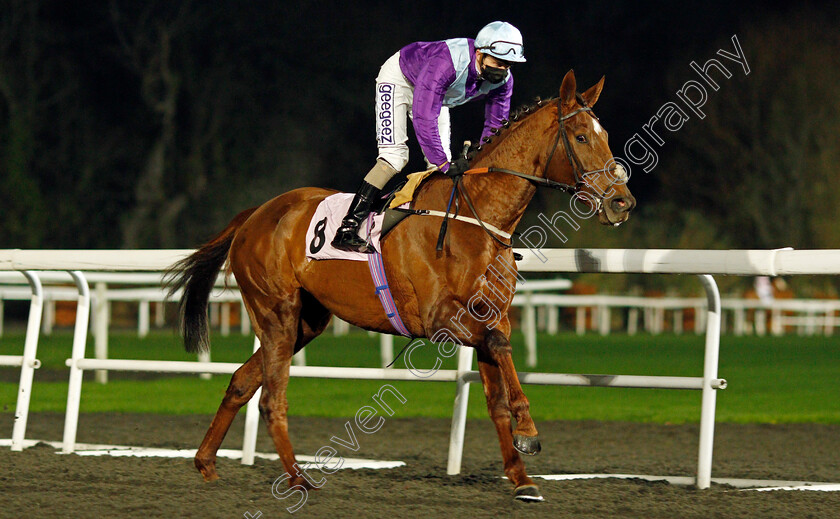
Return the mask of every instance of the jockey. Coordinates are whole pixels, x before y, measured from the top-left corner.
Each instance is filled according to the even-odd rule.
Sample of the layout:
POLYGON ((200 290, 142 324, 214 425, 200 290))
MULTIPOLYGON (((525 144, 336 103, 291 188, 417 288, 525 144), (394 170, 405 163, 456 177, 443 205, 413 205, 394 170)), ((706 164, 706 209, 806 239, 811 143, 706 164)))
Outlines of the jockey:
POLYGON ((460 166, 451 162, 449 108, 474 100, 485 99, 485 120, 482 138, 490 135, 509 115, 513 79, 510 69, 513 62, 525 62, 522 37, 518 29, 506 22, 495 21, 481 29, 475 39, 459 38, 441 41, 412 43, 404 47, 385 62, 376 79, 376 127, 378 154, 376 163, 363 180, 331 245, 342 250, 370 253, 374 250, 358 234, 360 223, 369 214, 371 205, 389 180, 408 164, 407 117, 411 118, 416 136, 428 164, 436 166, 438 170, 452 174, 460 166))

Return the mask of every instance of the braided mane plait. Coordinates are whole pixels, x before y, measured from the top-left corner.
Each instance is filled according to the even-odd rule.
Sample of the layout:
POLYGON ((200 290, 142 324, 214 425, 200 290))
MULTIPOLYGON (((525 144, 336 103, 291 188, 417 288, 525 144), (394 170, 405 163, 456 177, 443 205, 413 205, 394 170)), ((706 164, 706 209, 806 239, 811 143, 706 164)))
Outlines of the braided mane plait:
POLYGON ((530 104, 524 105, 514 110, 511 114, 511 121, 517 121, 525 116, 530 114, 540 108, 546 103, 550 102, 552 99, 547 100, 543 100, 539 97, 536 97, 534 101, 530 104))
POLYGON ((472 161, 476 154, 483 149, 483 147, 492 143, 506 130, 510 128, 511 123, 519 121, 536 112, 537 110, 553 100, 554 98, 546 100, 536 97, 532 103, 521 106, 512 111, 509 119, 502 120, 502 127, 498 128, 493 131, 493 136, 485 137, 485 140, 478 145, 471 148, 468 155, 468 159, 472 161))

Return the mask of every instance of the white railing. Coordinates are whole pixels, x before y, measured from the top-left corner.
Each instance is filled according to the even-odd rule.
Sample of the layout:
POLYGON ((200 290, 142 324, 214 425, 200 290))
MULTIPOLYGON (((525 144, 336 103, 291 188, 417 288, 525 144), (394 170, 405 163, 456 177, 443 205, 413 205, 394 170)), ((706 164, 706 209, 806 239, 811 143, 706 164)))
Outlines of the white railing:
MULTIPOLYGON (((94 338, 94 350, 96 359, 108 359, 109 326, 111 319, 111 304, 115 302, 136 302, 138 306, 137 328, 139 337, 145 337, 150 331, 150 305, 153 301, 159 305, 156 317, 157 326, 163 326, 163 306, 167 300, 168 291, 162 288, 162 273, 112 272, 85 272, 85 279, 95 285, 91 295, 93 307, 91 327, 94 338)), ((234 283, 232 288, 227 287, 223 276, 218 277, 215 288, 210 295, 212 321, 220 321, 222 335, 228 335, 230 330, 230 303, 238 303, 242 309, 240 315, 245 315, 241 296, 234 283)), ((55 304, 60 301, 76 301, 77 288, 65 286, 46 286, 41 295, 43 307, 41 322, 42 333, 49 335, 53 330, 56 314, 55 304)), ((20 276, 0 275, 0 338, 3 333, 3 300, 27 300, 33 296, 27 287, 14 285, 24 283, 20 276)), ((57 283, 68 281, 66 273, 59 271, 37 271, 40 279, 50 279, 57 283)), ((107 383, 107 370, 101 369, 96 371, 96 381, 102 383, 107 383)), ((250 320, 242 318, 240 324, 242 334, 250 334, 250 320)), ((198 360, 210 361, 209 352, 201 352, 198 360)), ((177 300, 181 295, 177 292, 172 299, 177 300)))
MULTIPOLYGON (((671 331, 676 334, 683 333, 684 312, 692 309, 694 318, 693 333, 700 334, 705 330, 704 298, 595 295, 576 295, 545 293, 571 288, 571 282, 565 279, 530 280, 518 283, 512 305, 522 309, 520 326, 524 336, 527 355, 526 366, 532 368, 537 366, 537 333, 540 328, 552 336, 559 332, 560 308, 575 308, 574 329, 579 336, 591 329, 608 336, 613 330, 612 309, 626 310, 626 334, 638 334, 640 317, 643 330, 654 335, 664 333, 667 311, 671 314, 671 331), (591 328, 587 323, 587 312, 591 317, 591 328)), ((723 298, 721 332, 731 331, 734 335, 782 335, 788 327, 794 327, 798 335, 833 334, 834 328, 840 326, 840 299, 776 299, 765 302, 757 299, 723 298), (727 314, 733 323, 729 329, 727 314)), ((93 272, 84 274, 95 287, 91 294, 93 309, 91 324, 94 337, 96 359, 108 359, 108 332, 111 304, 115 302, 137 302, 137 333, 140 338, 147 336, 150 330, 150 303, 156 303, 155 324, 158 328, 165 326, 163 305, 177 297, 167 299, 167 291, 161 288, 161 274, 143 273, 109 273, 93 272), (157 285, 127 289, 126 285, 157 285)), ((220 275, 210 299, 210 324, 218 327, 220 334, 227 337, 231 330, 231 304, 238 304, 240 308, 240 334, 250 334, 250 322, 246 317, 243 300, 234 282, 230 281, 227 286, 220 275)), ((42 333, 48 335, 52 332, 56 316, 55 306, 57 301, 75 301, 77 289, 64 286, 45 286, 43 292, 42 333)), ((12 279, 0 278, 0 338, 3 334, 3 300, 29 300, 32 295, 28 286, 4 286, 5 283, 27 284, 24 278, 15 275, 12 279)), ((393 361, 393 335, 377 334, 380 338, 382 368, 393 361)), ((349 333, 349 323, 333 318, 333 334, 338 335, 349 333)), ((306 365, 304 349, 295 358, 295 365, 306 365)), ((98 370, 96 380, 107 383, 107 370, 98 370)), ((210 360, 205 354, 200 360, 210 360)))
MULTIPOLYGON (((715 390, 725 387, 726 382, 717 377, 721 308, 719 294, 711 274, 748 275, 840 274, 840 251, 798 251, 786 250, 764 251, 640 250, 606 249, 544 249, 539 251, 519 250, 525 258, 517 265, 522 272, 613 272, 675 274, 699 274, 707 295, 706 348, 702 377, 631 377, 620 375, 576 375, 520 373, 522 383, 624 387, 650 387, 678 389, 698 389, 702 391, 700 441, 696 482, 698 487, 707 488, 710 484, 715 405, 715 390)), ((0 270, 33 270, 160 271, 193 251, 38 251, 0 250, 0 270)), ((138 371, 179 370, 190 372, 231 372, 239 366, 199 362, 180 365, 150 361, 88 359, 84 357, 84 339, 87 327, 86 312, 77 313, 77 325, 72 354, 67 363, 71 370, 64 443, 64 451, 72 452, 75 440, 75 421, 78 417, 78 401, 81 395, 81 374, 84 369, 122 369, 138 371)), ((473 352, 465 348, 459 354, 458 369, 438 372, 427 380, 456 380, 458 386, 451 438, 448 473, 458 473, 460 468, 469 384, 478 380, 477 372, 471 369, 473 352)), ((397 370, 292 366, 291 376, 331 377, 385 380, 420 380, 404 370, 397 370)), ((253 459, 256 414, 250 403, 246 421, 246 442, 251 455, 243 451, 243 463, 253 459)), ((78 282, 80 306, 87 284, 78 282)), ((34 358, 34 352, 24 353, 24 358, 34 358)))
MULTIPOLYGON (((161 274, 126 272, 87 272, 86 279, 95 286, 91 294, 93 306, 91 326, 93 332, 95 357, 99 359, 108 359, 108 334, 112 302, 133 302, 138 304, 137 331, 140 338, 147 336, 150 330, 150 303, 157 303, 156 326, 163 327, 163 304, 180 299, 180 291, 169 297, 168 291, 163 288, 161 274), (147 285, 140 288, 126 288, 126 285, 147 285)), ((250 322, 247 318, 241 295, 234 280, 220 275, 215 282, 216 289, 210 293, 210 324, 217 323, 223 336, 229 335, 231 318, 230 304, 237 303, 240 307, 240 328, 243 335, 250 334, 250 322)), ((51 334, 55 323, 56 301, 75 301, 76 289, 69 287, 57 286, 45 288, 43 292, 43 315, 41 321, 42 334, 51 334)), ((565 290, 571 287, 571 281, 564 279, 544 279, 517 283, 516 292, 526 297, 537 292, 565 290)), ((24 283, 17 275, 7 279, 0 279, 0 338, 3 333, 3 300, 28 300, 32 294, 27 287, 1 286, 5 283, 24 283)), ((532 325, 524 328, 529 354, 529 367, 534 367, 536 362, 536 331, 535 306, 524 304, 524 320, 532 325)), ((380 339, 380 352, 382 367, 388 366, 393 360, 393 335, 379 333, 380 339)), ((335 335, 343 335, 349 331, 349 324, 334 317, 333 327, 335 335)), ((295 365, 306 366, 305 349, 294 356, 295 365)), ((107 383, 107 369, 99 369, 96 373, 96 380, 101 383, 107 383)), ((62 276, 62 272, 42 271, 42 275, 62 276)), ((209 353, 201 353, 199 360, 210 361, 209 353)))
MULTIPOLYGON (((76 315, 76 325, 74 329, 73 349, 84 351, 86 339, 90 304, 89 287, 82 273, 78 271, 69 271, 65 273, 41 273, 29 271, 21 271, 29 282, 31 289, 31 303, 23 354, 17 365, 15 356, 4 357, 8 364, 21 366, 21 372, 11 446, 11 450, 16 451, 22 450, 28 418, 28 414, 34 370, 40 367, 40 361, 36 358, 38 337, 43 307, 43 289, 42 282, 67 282, 69 277, 75 283, 78 293, 76 315)), ((73 402, 68 398, 66 425, 70 421, 74 431, 78 416, 78 401, 73 402)), ((70 383, 71 387, 75 381, 81 386, 81 373, 75 374, 71 370, 70 383)), ((0 271, 0 279, 8 279, 13 273, 0 271)))
MULTIPOLYGON (((558 333, 559 308, 572 308, 576 310, 574 329, 579 336, 591 329, 597 330, 601 335, 609 335, 613 329, 611 311, 615 309, 627 309, 626 333, 633 335, 638 333, 640 315, 643 322, 642 329, 652 334, 659 334, 665 332, 666 312, 671 312, 672 322, 671 329, 676 335, 684 332, 683 324, 684 310, 695 310, 694 332, 702 333, 704 326, 700 310, 705 304, 705 299, 698 297, 656 297, 607 295, 535 294, 527 297, 518 292, 513 301, 513 306, 531 307, 542 311, 542 316, 531 320, 525 312, 522 318, 522 328, 541 328, 551 335, 558 333), (586 313, 591 312, 593 326, 587 326, 586 313)), ((732 321, 731 332, 735 335, 755 334, 764 335, 768 333, 767 322, 773 323, 768 331, 774 335, 782 335, 787 327, 794 326, 799 335, 812 335, 820 332, 831 336, 835 327, 840 326, 840 319, 837 314, 840 310, 840 299, 775 299, 765 302, 760 300, 729 297, 721 300, 724 316, 729 312, 732 321), (752 320, 748 320, 748 313, 752 313, 752 320)))

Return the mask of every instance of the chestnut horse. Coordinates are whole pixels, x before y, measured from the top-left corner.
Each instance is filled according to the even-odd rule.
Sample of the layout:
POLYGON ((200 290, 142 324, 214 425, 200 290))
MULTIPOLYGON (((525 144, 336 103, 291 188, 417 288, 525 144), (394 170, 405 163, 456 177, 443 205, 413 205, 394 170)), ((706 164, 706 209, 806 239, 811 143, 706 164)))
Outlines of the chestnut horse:
MULTIPOLYGON (((224 398, 195 457, 195 465, 207 481, 217 480, 216 453, 236 413, 263 386, 259 409, 292 485, 312 486, 297 472, 287 427, 287 387, 293 355, 324 331, 332 315, 364 329, 396 334, 377 298, 366 261, 307 260, 304 238, 317 204, 335 191, 305 187, 281 195, 260 206, 240 213, 220 234, 170 270, 172 290, 184 289, 181 301, 182 331, 188 352, 209 347, 206 314, 209 292, 224 261, 238 284, 261 348, 234 373, 224 398)), ((617 225, 627 219, 636 202, 627 188, 625 170, 615 165, 606 134, 590 109, 601 93, 604 78, 584 93, 578 95, 573 70, 565 75, 558 99, 538 103, 530 113, 512 122, 473 156, 472 169, 491 168, 485 173, 462 176, 457 197, 472 207, 482 221, 512 234, 540 184, 579 194, 603 224, 617 225)), ((481 291, 489 277, 514 287, 515 271, 492 276, 487 268, 498 254, 514 266, 513 251, 497 237, 475 225, 452 219, 441 251, 434 250, 441 225, 440 217, 410 216, 380 242, 393 296, 405 326, 414 337, 428 338, 448 325, 452 317, 464 312, 470 298, 481 291)), ((513 484, 517 500, 542 500, 538 488, 526 473, 520 454, 534 455, 540 450, 538 434, 511 357, 511 326, 507 314, 510 298, 492 300, 502 317, 492 328, 477 320, 461 319, 462 330, 454 333, 459 344, 475 348, 489 412, 498 434, 506 475, 513 484)), ((453 191, 453 179, 437 173, 420 185, 411 207, 444 210, 453 191)))

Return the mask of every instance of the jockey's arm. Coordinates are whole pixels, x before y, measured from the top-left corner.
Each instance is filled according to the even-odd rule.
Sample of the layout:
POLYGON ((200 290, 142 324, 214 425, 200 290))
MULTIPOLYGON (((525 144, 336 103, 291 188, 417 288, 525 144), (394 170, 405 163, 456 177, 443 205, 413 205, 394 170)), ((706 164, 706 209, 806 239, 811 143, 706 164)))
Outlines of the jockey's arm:
POLYGON ((509 118, 510 110, 510 103, 513 87, 513 77, 510 73, 507 80, 504 85, 493 90, 487 94, 485 108, 485 121, 483 131, 479 142, 483 142, 484 137, 491 136, 493 128, 500 128, 503 124, 504 120, 509 118))
POLYGON ((416 80, 412 107, 413 117, 413 125, 418 142, 424 154, 429 161, 445 172, 449 167, 447 156, 443 148, 439 131, 438 122, 444 97, 448 87, 455 80, 455 72, 450 61, 441 59, 442 60, 431 60, 416 80))

